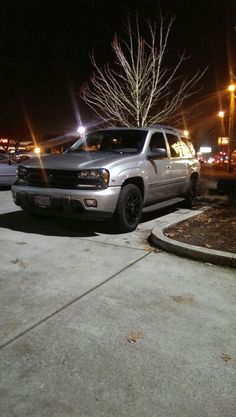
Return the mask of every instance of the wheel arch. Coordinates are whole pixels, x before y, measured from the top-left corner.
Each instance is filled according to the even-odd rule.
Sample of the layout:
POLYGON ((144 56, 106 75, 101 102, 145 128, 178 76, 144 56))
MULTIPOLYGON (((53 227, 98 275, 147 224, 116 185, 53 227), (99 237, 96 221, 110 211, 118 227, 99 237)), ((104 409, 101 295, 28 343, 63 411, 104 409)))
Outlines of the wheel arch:
POLYGON ((190 181, 196 181, 196 183, 199 179, 199 173, 197 172, 193 172, 190 177, 190 181))
POLYGON ((142 178, 140 177, 129 177, 131 178, 127 178, 123 183, 121 187, 122 188, 128 184, 132 184, 136 185, 139 189, 141 193, 142 197, 142 200, 144 200, 144 183, 142 178))

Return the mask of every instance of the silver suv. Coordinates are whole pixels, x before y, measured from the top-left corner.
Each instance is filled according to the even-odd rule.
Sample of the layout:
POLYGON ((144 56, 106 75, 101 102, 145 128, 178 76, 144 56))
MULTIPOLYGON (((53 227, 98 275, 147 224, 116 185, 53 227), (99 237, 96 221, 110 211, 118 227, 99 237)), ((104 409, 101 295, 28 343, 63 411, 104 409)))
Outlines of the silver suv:
POLYGON ((184 201, 187 206, 191 207, 196 194, 199 171, 199 164, 192 144, 182 131, 166 126, 158 125, 154 127, 140 128, 112 128, 88 132, 75 143, 69 150, 62 154, 45 155, 40 158, 28 160, 19 165, 17 181, 12 187, 12 193, 15 203, 27 212, 34 214, 59 215, 94 219, 115 217, 120 230, 125 232, 134 230, 140 221, 142 214, 184 201))

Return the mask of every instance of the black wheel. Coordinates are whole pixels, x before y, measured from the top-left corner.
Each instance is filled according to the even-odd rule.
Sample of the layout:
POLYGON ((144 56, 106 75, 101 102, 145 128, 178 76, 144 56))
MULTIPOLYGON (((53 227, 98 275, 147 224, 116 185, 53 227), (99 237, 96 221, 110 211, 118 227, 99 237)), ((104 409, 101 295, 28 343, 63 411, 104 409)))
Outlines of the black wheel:
POLYGON ((116 210, 116 216, 119 222, 119 230, 123 232, 129 232, 135 230, 141 218, 142 214, 142 197, 141 193, 139 189, 136 185, 132 184, 126 184, 121 190, 116 210))
POLYGON ((195 203, 196 202, 197 190, 197 180, 195 179, 191 179, 190 182, 188 190, 186 194, 184 203, 184 207, 191 209, 195 203))

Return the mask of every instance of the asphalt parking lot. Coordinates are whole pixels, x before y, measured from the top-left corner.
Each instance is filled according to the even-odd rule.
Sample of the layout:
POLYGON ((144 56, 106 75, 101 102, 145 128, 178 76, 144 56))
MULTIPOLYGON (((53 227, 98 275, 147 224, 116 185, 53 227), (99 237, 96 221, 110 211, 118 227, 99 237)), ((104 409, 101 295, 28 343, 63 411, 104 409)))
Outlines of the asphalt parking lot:
POLYGON ((135 232, 120 235, 110 231, 106 224, 63 221, 59 220, 35 220, 24 214, 13 204, 9 190, 0 191, 0 307, 0 415, 4 417, 124 417, 235 417, 236 403, 236 338, 235 317, 236 279, 235 270, 186 259, 160 251, 153 251, 147 243, 147 238, 155 224, 155 218, 145 218, 135 232))

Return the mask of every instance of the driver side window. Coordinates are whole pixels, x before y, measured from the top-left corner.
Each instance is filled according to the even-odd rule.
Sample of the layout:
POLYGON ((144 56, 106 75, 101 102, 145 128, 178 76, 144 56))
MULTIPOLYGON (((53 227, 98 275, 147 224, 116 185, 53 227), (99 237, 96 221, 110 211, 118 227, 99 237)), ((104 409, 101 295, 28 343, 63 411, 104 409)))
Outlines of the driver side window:
POLYGON ((166 150, 166 146, 165 139, 162 133, 161 132, 157 132, 153 134, 150 141, 150 145, 149 146, 151 151, 155 151, 155 149, 162 149, 166 150))

